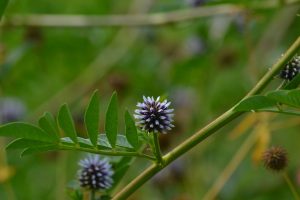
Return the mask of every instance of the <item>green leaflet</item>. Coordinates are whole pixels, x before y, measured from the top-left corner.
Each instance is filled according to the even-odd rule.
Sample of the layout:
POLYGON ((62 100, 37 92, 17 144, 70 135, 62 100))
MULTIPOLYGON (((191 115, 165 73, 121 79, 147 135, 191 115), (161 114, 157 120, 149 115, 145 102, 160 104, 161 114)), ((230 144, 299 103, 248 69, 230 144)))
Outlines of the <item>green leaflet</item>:
POLYGON ((51 145, 51 143, 34 140, 32 140, 21 138, 18 139, 14 140, 11 142, 6 146, 6 150, 17 149, 22 149, 32 147, 39 147, 51 145))
POLYGON ((255 95, 257 96, 252 96, 248 98, 245 99, 238 104, 234 109, 236 111, 246 111, 257 110, 265 108, 272 107, 276 105, 276 101, 269 98, 265 96, 259 95, 255 95))
POLYGON ((108 140, 112 147, 113 148, 115 148, 116 144, 117 135, 118 129, 118 115, 117 100, 117 96, 115 91, 112 96, 106 113, 105 128, 106 135, 108 140))
POLYGON ((50 151, 57 150, 59 149, 57 145, 47 145, 49 146, 37 147, 31 147, 26 149, 21 153, 21 157, 28 155, 35 154, 33 153, 38 153, 50 151))
POLYGON ((39 126, 46 132, 50 135, 52 135, 58 142, 59 140, 59 131, 56 123, 54 118, 52 114, 48 112, 46 112, 39 120, 39 126))
MULTIPOLYGON (((94 147, 90 140, 85 138, 77 137, 78 145, 79 143, 80 147, 86 147, 84 148, 95 149, 92 147, 94 147)), ((98 149, 103 150, 111 149, 111 147, 107 140, 105 141, 104 141, 99 138, 98 140, 98 144, 97 145, 98 149)), ((68 137, 63 137, 65 138, 61 138, 60 140, 63 145, 66 145, 71 147, 77 145, 68 137)))
POLYGON ((291 110, 279 110, 276 108, 269 108, 265 109, 255 110, 258 112, 270 112, 284 114, 289 115, 300 116, 300 112, 299 111, 291 110))
POLYGON ((136 149, 139 147, 139 141, 137 131, 134 120, 132 118, 127 110, 126 109, 125 116, 125 121, 126 129, 125 134, 128 141, 131 145, 133 147, 136 149))
POLYGON ((97 146, 97 140, 99 132, 99 118, 100 107, 99 103, 100 99, 99 100, 99 95, 98 91, 95 91, 91 98, 88 106, 86 110, 84 120, 87 132, 89 137, 91 141, 94 146, 97 146))
POLYGON ((73 120, 71 114, 67 105, 68 104, 64 104, 60 109, 58 115, 58 122, 60 127, 64 132, 66 135, 67 136, 71 138, 74 143, 77 143, 77 136, 73 120))
POLYGON ((55 142, 55 139, 50 135, 41 129, 33 125, 21 122, 12 122, 14 123, 9 123, 2 126, 0 126, 0 136, 12 137, 21 138, 46 142, 55 142))
POLYGON ((267 94, 267 97, 276 101, 280 103, 288 105, 293 107, 300 108, 300 91, 299 89, 296 89, 292 90, 281 90, 273 91, 267 94))
MULTIPOLYGON (((124 135, 122 135, 118 134, 116 138, 116 146, 126 148, 132 149, 133 148, 130 143, 129 143, 124 135)), ((105 143, 107 144, 109 141, 108 137, 107 139, 107 134, 101 134, 100 133, 99 138, 98 142, 100 140, 105 143)))

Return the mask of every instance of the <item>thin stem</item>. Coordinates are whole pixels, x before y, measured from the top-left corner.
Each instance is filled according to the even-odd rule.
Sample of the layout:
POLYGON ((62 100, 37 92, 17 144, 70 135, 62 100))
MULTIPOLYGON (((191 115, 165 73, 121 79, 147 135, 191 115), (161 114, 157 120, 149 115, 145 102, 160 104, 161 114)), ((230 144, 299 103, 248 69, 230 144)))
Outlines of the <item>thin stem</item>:
POLYGON ((294 196, 294 197, 296 200, 300 200, 300 198, 299 194, 298 194, 296 189, 290 178, 287 173, 288 172, 283 172, 283 174, 282 174, 285 180, 294 196))
POLYGON ((204 200, 208 200, 215 199, 217 195, 221 190, 237 168, 243 160, 251 148, 255 143, 257 139, 258 131, 253 131, 247 138, 235 154, 231 160, 218 177, 218 178, 212 186, 206 193, 202 199, 204 200))
POLYGON ((162 169, 157 163, 150 165, 147 169, 142 172, 141 174, 128 184, 126 186, 124 189, 113 197, 112 200, 122 200, 126 199, 134 192, 140 187, 148 180, 151 178, 158 172, 162 169))
MULTIPOLYGON (((113 200, 121 200, 125 199, 129 196, 146 182, 160 170, 160 168, 163 168, 201 142, 221 128, 245 112, 238 112, 234 111, 234 106, 212 122, 197 132, 192 136, 179 145, 167 154, 168 155, 163 156, 163 160, 165 161, 163 167, 156 164, 153 164, 141 174, 137 177, 129 184, 113 197, 113 200)), ((293 56, 300 48, 300 38, 299 36, 293 44, 281 58, 272 67, 260 80, 253 88, 243 99, 248 97, 259 93, 270 83, 273 78, 279 71, 293 56)))
POLYGON ((158 164, 163 164, 162 154, 160 149, 159 138, 159 133, 153 133, 153 139, 155 154, 158 164))
POLYGON ((80 28, 89 27, 110 26, 108 27, 117 26, 139 26, 160 25, 190 20, 205 17, 226 14, 236 14, 241 12, 246 9, 242 8, 244 7, 234 5, 226 4, 218 5, 201 7, 181 10, 167 12, 161 13, 145 14, 117 15, 95 16, 73 15, 16 15, 4 20, 4 25, 11 26, 27 26, 62 27, 73 27, 80 28))
MULTIPOLYGON (((98 27, 127 26, 155 26, 182 22, 211 16, 222 15, 232 15, 247 11, 247 9, 270 9, 278 7, 278 5, 266 2, 264 3, 257 3, 252 5, 242 6, 244 5, 224 4, 199 7, 161 13, 145 14, 117 15, 95 16, 73 15, 18 15, 10 16, 7 20, 6 18, 1 26, 18 27, 34 26, 45 27, 60 27, 67 28, 65 27, 78 28, 98 27)), ((289 0, 284 4, 287 5, 299 3, 299 0, 289 0)))
POLYGON ((95 190, 91 190, 90 193, 90 200, 96 200, 96 194, 95 190))
POLYGON ((259 81, 253 88, 244 98, 244 99, 248 97, 259 93, 263 90, 265 89, 265 88, 268 84, 279 72, 286 63, 299 51, 300 47, 300 37, 298 37, 294 43, 292 45, 272 67, 259 81))
POLYGON ((92 153, 97 154, 113 156, 129 156, 145 158, 153 161, 157 160, 153 157, 146 154, 139 153, 135 152, 117 151, 112 151, 102 150, 87 148, 82 147, 78 146, 69 146, 61 144, 60 143, 59 148, 62 150, 75 150, 92 153))

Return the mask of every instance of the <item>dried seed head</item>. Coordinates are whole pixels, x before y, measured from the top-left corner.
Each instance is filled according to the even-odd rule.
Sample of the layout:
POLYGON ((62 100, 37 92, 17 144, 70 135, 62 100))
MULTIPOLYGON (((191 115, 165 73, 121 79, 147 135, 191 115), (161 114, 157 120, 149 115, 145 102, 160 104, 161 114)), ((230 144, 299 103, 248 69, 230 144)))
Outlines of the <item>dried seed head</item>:
POLYGON ((156 132, 165 133, 173 128, 175 126, 172 124, 174 115, 173 113, 174 109, 170 109, 168 108, 171 102, 166 101, 165 99, 163 102, 159 102, 160 98, 159 96, 156 100, 152 97, 145 97, 144 95, 143 100, 145 100, 141 103, 138 103, 137 106, 138 107, 135 111, 136 114, 133 116, 138 120, 137 122, 137 126, 141 127, 142 130, 149 132, 156 132))
POLYGON ((109 189, 112 186, 113 182, 112 176, 114 173, 111 165, 108 161, 107 159, 102 159, 97 155, 93 156, 89 156, 86 158, 80 161, 79 164, 81 168, 78 172, 78 177, 80 184, 81 187, 93 190, 105 189, 109 189))
POLYGON ((300 56, 295 56, 294 58, 285 65, 284 69, 282 69, 279 75, 282 79, 288 80, 292 80, 300 71, 300 56))
POLYGON ((266 168, 275 171, 280 171, 284 169, 287 165, 288 160, 287 157, 287 152, 281 147, 271 147, 271 148, 265 151, 263 155, 263 161, 266 168))

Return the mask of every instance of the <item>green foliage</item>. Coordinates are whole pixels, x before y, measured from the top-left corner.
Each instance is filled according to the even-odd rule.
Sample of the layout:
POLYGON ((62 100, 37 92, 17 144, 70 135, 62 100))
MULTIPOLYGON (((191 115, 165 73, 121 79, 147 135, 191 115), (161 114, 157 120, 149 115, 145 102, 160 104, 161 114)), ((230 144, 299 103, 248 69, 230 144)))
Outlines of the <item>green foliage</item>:
POLYGON ((125 132, 127 140, 136 150, 139 146, 139 141, 137 131, 134 120, 132 118, 128 111, 126 109, 125 116, 126 132, 125 132))
POLYGON ((9 2, 9 0, 1 0, 0 3, 0 21, 2 17, 7 6, 9 2))
POLYGON ((57 150, 75 150, 106 155, 119 156, 134 156, 141 155, 138 153, 139 143, 139 136, 142 141, 146 141, 142 132, 138 135, 133 119, 127 110, 125 114, 125 129, 126 135, 120 134, 117 133, 118 119, 116 93, 113 93, 110 103, 107 110, 105 126, 106 134, 99 134, 99 96, 98 91, 95 91, 92 96, 86 110, 84 118, 88 138, 78 137, 76 131, 71 113, 67 104, 62 105, 58 113, 57 122, 51 113, 46 112, 39 120, 39 127, 30 124, 18 122, 7 124, 0 127, 0 136, 6 136, 18 138, 8 145, 6 149, 24 149, 21 155, 27 155, 46 151, 57 150), (65 136, 60 137, 58 125, 65 134, 65 136))
POLYGON ((129 142, 127 140, 125 136, 120 134, 116 135, 115 146, 116 147, 112 147, 110 143, 109 138, 108 139, 107 134, 100 134, 99 136, 99 140, 104 143, 109 145, 110 148, 120 147, 123 148, 133 149, 133 148, 129 142))
POLYGON ((276 101, 273 100, 268 98, 268 97, 260 95, 255 95, 257 96, 252 96, 248 98, 247 98, 239 103, 234 109, 234 110, 239 111, 247 111, 256 110, 264 108, 272 107, 276 105, 277 104, 276 101))
POLYGON ((41 129, 33 125, 25 123, 19 122, 14 122, 1 126, 0 129, 0 136, 12 137, 29 139, 31 140, 35 140, 45 142, 55 142, 55 138, 51 135, 48 134, 41 129))
POLYGON ((30 155, 32 154, 45 152, 50 151, 57 150, 59 149, 57 145, 53 144, 52 145, 50 144, 48 145, 43 146, 31 147, 27 148, 21 153, 21 157, 23 156, 30 155))
POLYGON ((112 96, 106 113, 105 130, 107 138, 113 149, 115 147, 116 143, 118 128, 118 117, 117 100, 117 96, 115 91, 112 96))
POLYGON ((296 110, 289 110, 281 107, 282 104, 288 106, 290 106, 296 108, 300 108, 300 90, 298 89, 295 89, 291 90, 278 90, 272 91, 266 94, 265 96, 261 95, 257 95, 249 97, 241 101, 234 109, 236 111, 252 111, 263 112, 261 111, 269 112, 273 112, 285 114, 296 115, 300 115, 300 113, 296 110))
POLYGON ((99 104, 100 98, 99 100, 99 95, 98 91, 95 91, 91 98, 88 106, 86 110, 84 120, 87 132, 89 137, 91 141, 94 146, 97 146, 97 140, 99 132, 99 116, 100 108, 99 104))
MULTIPOLYGON (((226 2, 243 9, 238 13, 221 14, 208 12, 213 17, 206 17, 180 23, 175 23, 159 26, 145 26, 142 30, 99 27, 73 28, 45 28, 37 26, 28 26, 16 27, 12 25, 1 27, 1 72, 9 66, 1 76, 1 96, 14 96, 20 98, 27 105, 28 111, 26 118, 31 122, 35 120, 46 110, 53 111, 58 109, 62 99, 75 105, 74 110, 70 107, 73 114, 81 113, 88 91, 93 87, 103 88, 103 102, 107 99, 108 90, 117 90, 121 101, 129 107, 130 114, 135 99, 139 99, 141 95, 157 95, 166 93, 172 97, 177 107, 176 131, 181 134, 164 135, 163 142, 166 151, 178 144, 181 140, 190 136, 193 130, 198 129, 237 102, 263 73, 270 67, 270 62, 275 61, 299 34, 299 10, 290 12, 293 8, 297 9, 297 5, 284 6, 291 1, 283 1, 269 8, 268 1, 247 1, 228 0, 224 1, 206 1, 199 9, 212 5, 225 6, 224 12, 227 12, 226 2), (34 45, 26 49, 22 47, 30 39, 35 40, 34 45)), ((8 152, 8 163, 17 170, 15 176, 0 187, 1 200, 13 198, 25 200, 40 199, 48 200, 57 199, 65 199, 63 185, 76 175, 79 152, 28 157, 20 162, 14 152, 8 152), (48 185, 40 183, 41 177, 48 185), (13 191, 5 186, 12 185, 13 191)), ((196 151, 189 152, 188 159, 194 162, 183 162, 183 168, 188 170, 181 177, 179 182, 176 178, 168 176, 159 184, 149 184, 146 189, 135 195, 135 199, 176 199, 187 195, 192 199, 199 199, 206 193, 242 143, 243 136, 233 140, 227 140, 222 129, 221 134, 215 136, 213 144, 201 147, 201 155, 196 151), (207 169, 214 169, 214 173, 206 174, 207 169), (211 180, 211 184, 207 184, 207 179, 211 180), (188 189, 182 188, 184 184, 188 189)), ((191 1, 175 1, 169 0, 159 1, 149 4, 138 1, 102 1, 96 0, 86 1, 74 0, 71 4, 67 1, 10 1, 4 15, 9 21, 16 15, 21 15, 21 21, 27 21, 22 14, 77 14, 86 16, 141 13, 150 9, 151 13, 189 9, 191 1)), ((261 167, 253 168, 249 152, 238 169, 238 176, 234 173, 217 197, 223 199, 252 199, 258 196, 264 199, 289 199, 291 195, 279 178, 265 174, 261 167), (257 182, 263 177, 269 177, 263 182, 257 182)), ((273 127, 273 121, 278 120, 285 125, 284 134, 272 134, 271 141, 286 146, 291 150, 295 149, 300 138, 296 128, 291 127, 290 116, 281 116, 269 122, 272 132, 277 132, 277 124, 273 127)), ((97 150, 91 142, 92 138, 81 138, 84 142, 76 144, 68 137, 70 144, 62 144, 73 150, 79 146, 92 150, 97 150)), ((146 162, 134 162, 134 169, 128 175, 128 180, 141 171, 146 162)), ((98 150, 112 151, 108 140, 104 141, 98 137, 98 150)), ((146 134, 139 132, 139 143, 149 143, 149 138, 146 134)), ((297 154, 291 154, 291 169, 296 169, 297 154)), ((275 106, 270 108, 261 108, 255 111, 268 110, 278 112, 279 108, 275 106)), ((226 131, 233 129, 236 123, 226 125, 226 131)), ((284 105, 278 105, 286 112, 293 113, 284 105)), ((78 120, 79 124, 77 132, 85 132, 78 120)), ((105 113, 106 107, 101 106, 101 112, 105 113)), ((279 80, 273 79, 273 87, 279 80)), ((117 132, 124 131, 124 126, 117 132)), ((50 133, 40 126, 45 132, 50 133)))
MULTIPOLYGON (((88 148, 92 148, 93 146, 89 139, 81 138, 82 137, 77 137, 76 140, 78 142, 77 144, 81 147, 88 148)), ((64 148, 68 147, 69 148, 75 147, 76 145, 73 140, 68 137, 64 137, 60 139, 61 143, 66 146, 62 147, 64 148)))
POLYGON ((300 107, 300 91, 299 89, 295 89, 293 90, 280 90, 271 92, 267 94, 267 97, 276 101, 283 104, 287 104, 286 105, 298 108, 300 107))
POLYGON ((8 150, 13 149, 22 149, 32 147, 37 147, 46 146, 50 144, 50 143, 34 140, 27 139, 21 138, 14 140, 6 146, 7 151, 8 150))
POLYGON ((48 112, 46 112, 39 120, 39 126, 46 132, 51 135, 55 136, 56 140, 58 141, 60 136, 59 134, 59 130, 57 126, 56 122, 52 114, 48 112))
POLYGON ((75 128, 73 119, 72 118, 71 114, 67 105, 68 104, 64 104, 60 109, 58 115, 58 122, 60 127, 64 132, 66 135, 67 136, 71 138, 74 143, 77 143, 77 136, 75 128))

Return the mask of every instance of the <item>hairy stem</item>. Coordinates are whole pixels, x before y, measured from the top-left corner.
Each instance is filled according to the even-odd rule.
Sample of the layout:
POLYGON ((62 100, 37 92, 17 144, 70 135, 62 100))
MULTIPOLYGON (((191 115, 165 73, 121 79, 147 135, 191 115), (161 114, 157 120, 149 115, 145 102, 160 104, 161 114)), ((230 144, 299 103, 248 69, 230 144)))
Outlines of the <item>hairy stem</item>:
MULTIPOLYGON (((140 187, 152 177, 163 168, 182 155, 204 140, 208 137, 227 124, 245 112, 238 112, 234 111, 234 106, 223 114, 206 126, 187 139, 163 157, 164 162, 162 166, 158 165, 157 163, 153 164, 147 168, 144 172, 137 177, 112 198, 114 200, 121 200, 127 198, 140 187)), ((243 99, 248 97, 259 93, 263 91, 273 78, 281 69, 296 53, 300 48, 300 38, 299 36, 293 44, 286 52, 258 82, 253 88, 243 99)))

